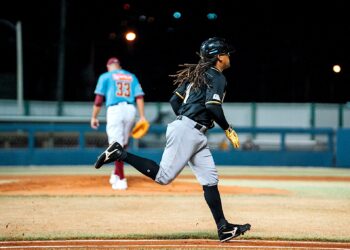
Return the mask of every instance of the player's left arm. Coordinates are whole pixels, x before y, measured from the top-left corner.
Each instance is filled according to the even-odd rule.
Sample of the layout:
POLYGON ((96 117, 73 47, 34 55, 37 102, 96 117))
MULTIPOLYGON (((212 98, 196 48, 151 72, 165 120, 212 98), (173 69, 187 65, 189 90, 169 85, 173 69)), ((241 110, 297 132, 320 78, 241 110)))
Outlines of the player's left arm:
POLYGON ((217 104, 209 103, 210 104, 206 104, 206 108, 209 112, 214 120, 223 130, 227 130, 229 127, 229 125, 224 114, 224 112, 221 105, 217 104))
POLYGON ((98 116, 101 110, 102 105, 104 100, 104 96, 97 94, 96 94, 91 117, 90 124, 93 129, 97 129, 99 127, 99 123, 98 116))
POLYGON ((138 111, 140 118, 140 120, 146 120, 144 109, 144 95, 145 95, 137 77, 133 74, 132 75, 133 80, 132 84, 134 87, 133 93, 134 93, 135 98, 138 111))
POLYGON ((136 98, 136 102, 138 110, 139 116, 140 116, 140 120, 145 120, 146 118, 145 119, 144 108, 144 100, 143 96, 137 96, 136 98))
POLYGON ((227 121, 223 111, 222 104, 224 97, 225 93, 226 81, 222 79, 217 81, 214 81, 210 87, 208 87, 206 97, 206 102, 205 104, 208 111, 211 115, 216 123, 225 131, 225 134, 233 146, 235 148, 239 148, 240 144, 238 136, 234 129, 229 125, 227 121))
POLYGON ((225 132, 226 137, 227 137, 233 146, 235 148, 239 148, 240 144, 238 136, 234 129, 228 123, 226 119, 221 105, 211 103, 213 104, 206 104, 207 109, 210 113, 214 120, 225 132))
POLYGON ((211 115, 214 120, 223 130, 227 130, 229 127, 229 125, 224 114, 223 107, 222 109, 222 104, 224 97, 225 93, 226 81, 222 78, 216 78, 212 80, 207 89, 206 96, 206 100, 205 104, 206 108, 211 115))

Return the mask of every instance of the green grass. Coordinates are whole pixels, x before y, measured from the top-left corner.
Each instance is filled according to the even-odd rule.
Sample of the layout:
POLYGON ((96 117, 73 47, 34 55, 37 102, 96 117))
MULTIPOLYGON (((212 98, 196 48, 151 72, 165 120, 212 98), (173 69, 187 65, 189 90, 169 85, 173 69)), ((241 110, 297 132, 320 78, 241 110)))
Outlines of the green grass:
POLYGON ((310 196, 323 198, 327 198, 336 199, 334 198, 343 199, 350 199, 350 182, 336 182, 314 181, 310 182, 306 181, 289 181, 251 180, 221 180, 219 184, 226 185, 245 187, 270 188, 289 191, 295 195, 299 197, 310 196))

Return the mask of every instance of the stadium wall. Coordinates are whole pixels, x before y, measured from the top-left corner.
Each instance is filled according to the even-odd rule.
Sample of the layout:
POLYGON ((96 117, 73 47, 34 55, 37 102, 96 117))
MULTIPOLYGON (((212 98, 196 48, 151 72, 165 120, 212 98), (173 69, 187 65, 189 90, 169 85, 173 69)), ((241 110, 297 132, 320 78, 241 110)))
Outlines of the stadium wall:
MULTIPOLYGON (((242 146, 240 150, 234 150, 228 145, 225 136, 219 128, 212 129, 208 135, 208 140, 215 158, 218 165, 292 166, 323 166, 350 167, 348 150, 349 146, 350 110, 348 106, 335 104, 298 104, 276 103, 226 103, 224 108, 229 121, 233 124, 240 136, 242 146)), ((57 102, 29 101, 26 105, 26 115, 16 115, 16 102, 12 100, 0 100, 0 131, 0 165, 57 165, 74 164, 79 165, 92 164, 107 144, 104 125, 96 132, 89 127, 89 121, 92 103, 65 102, 63 106, 63 116, 56 116, 57 108, 57 102)), ((152 125, 150 132, 145 138, 135 141, 131 141, 130 151, 159 161, 166 141, 164 135, 167 123, 172 121, 175 117, 168 103, 146 103, 146 114, 152 125)), ((100 115, 102 124, 105 120, 105 108, 100 115)))

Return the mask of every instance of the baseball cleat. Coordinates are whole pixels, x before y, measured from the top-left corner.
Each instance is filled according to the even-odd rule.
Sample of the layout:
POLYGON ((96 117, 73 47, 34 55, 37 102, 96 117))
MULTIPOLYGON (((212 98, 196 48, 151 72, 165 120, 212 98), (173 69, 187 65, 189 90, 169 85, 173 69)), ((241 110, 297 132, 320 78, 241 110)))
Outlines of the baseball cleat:
POLYGON ((110 184, 112 185, 116 182, 120 180, 119 176, 115 174, 114 175, 114 171, 112 171, 109 181, 110 184))
POLYGON ((226 242, 233 238, 237 237, 244 234, 246 231, 250 230, 251 226, 250 224, 245 224, 243 225, 233 224, 228 223, 224 225, 218 230, 218 233, 220 242, 226 242))
POLYGON ((107 149, 99 156, 95 164, 95 168, 98 169, 103 165, 118 160, 124 155, 125 155, 125 152, 123 148, 119 143, 115 141, 116 142, 111 143, 107 149))
POLYGON ((125 190, 129 187, 127 185, 127 181, 124 177, 124 179, 118 180, 114 183, 112 185, 112 189, 115 190, 125 190))

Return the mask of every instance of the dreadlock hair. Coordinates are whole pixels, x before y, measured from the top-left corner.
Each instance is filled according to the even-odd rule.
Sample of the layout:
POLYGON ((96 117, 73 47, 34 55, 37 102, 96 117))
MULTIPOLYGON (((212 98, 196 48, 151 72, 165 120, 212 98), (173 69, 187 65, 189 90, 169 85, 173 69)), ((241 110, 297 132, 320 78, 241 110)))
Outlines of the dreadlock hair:
POLYGON ((171 77, 176 78, 173 80, 173 84, 179 86, 183 84, 188 82, 192 83, 192 87, 193 89, 197 89, 201 87, 202 86, 207 84, 207 79, 205 75, 205 73, 209 67, 213 66, 217 60, 217 58, 216 57, 210 58, 201 57, 198 63, 196 64, 183 64, 179 65, 179 67, 183 67, 184 69, 179 70, 173 75, 168 75, 171 77))

